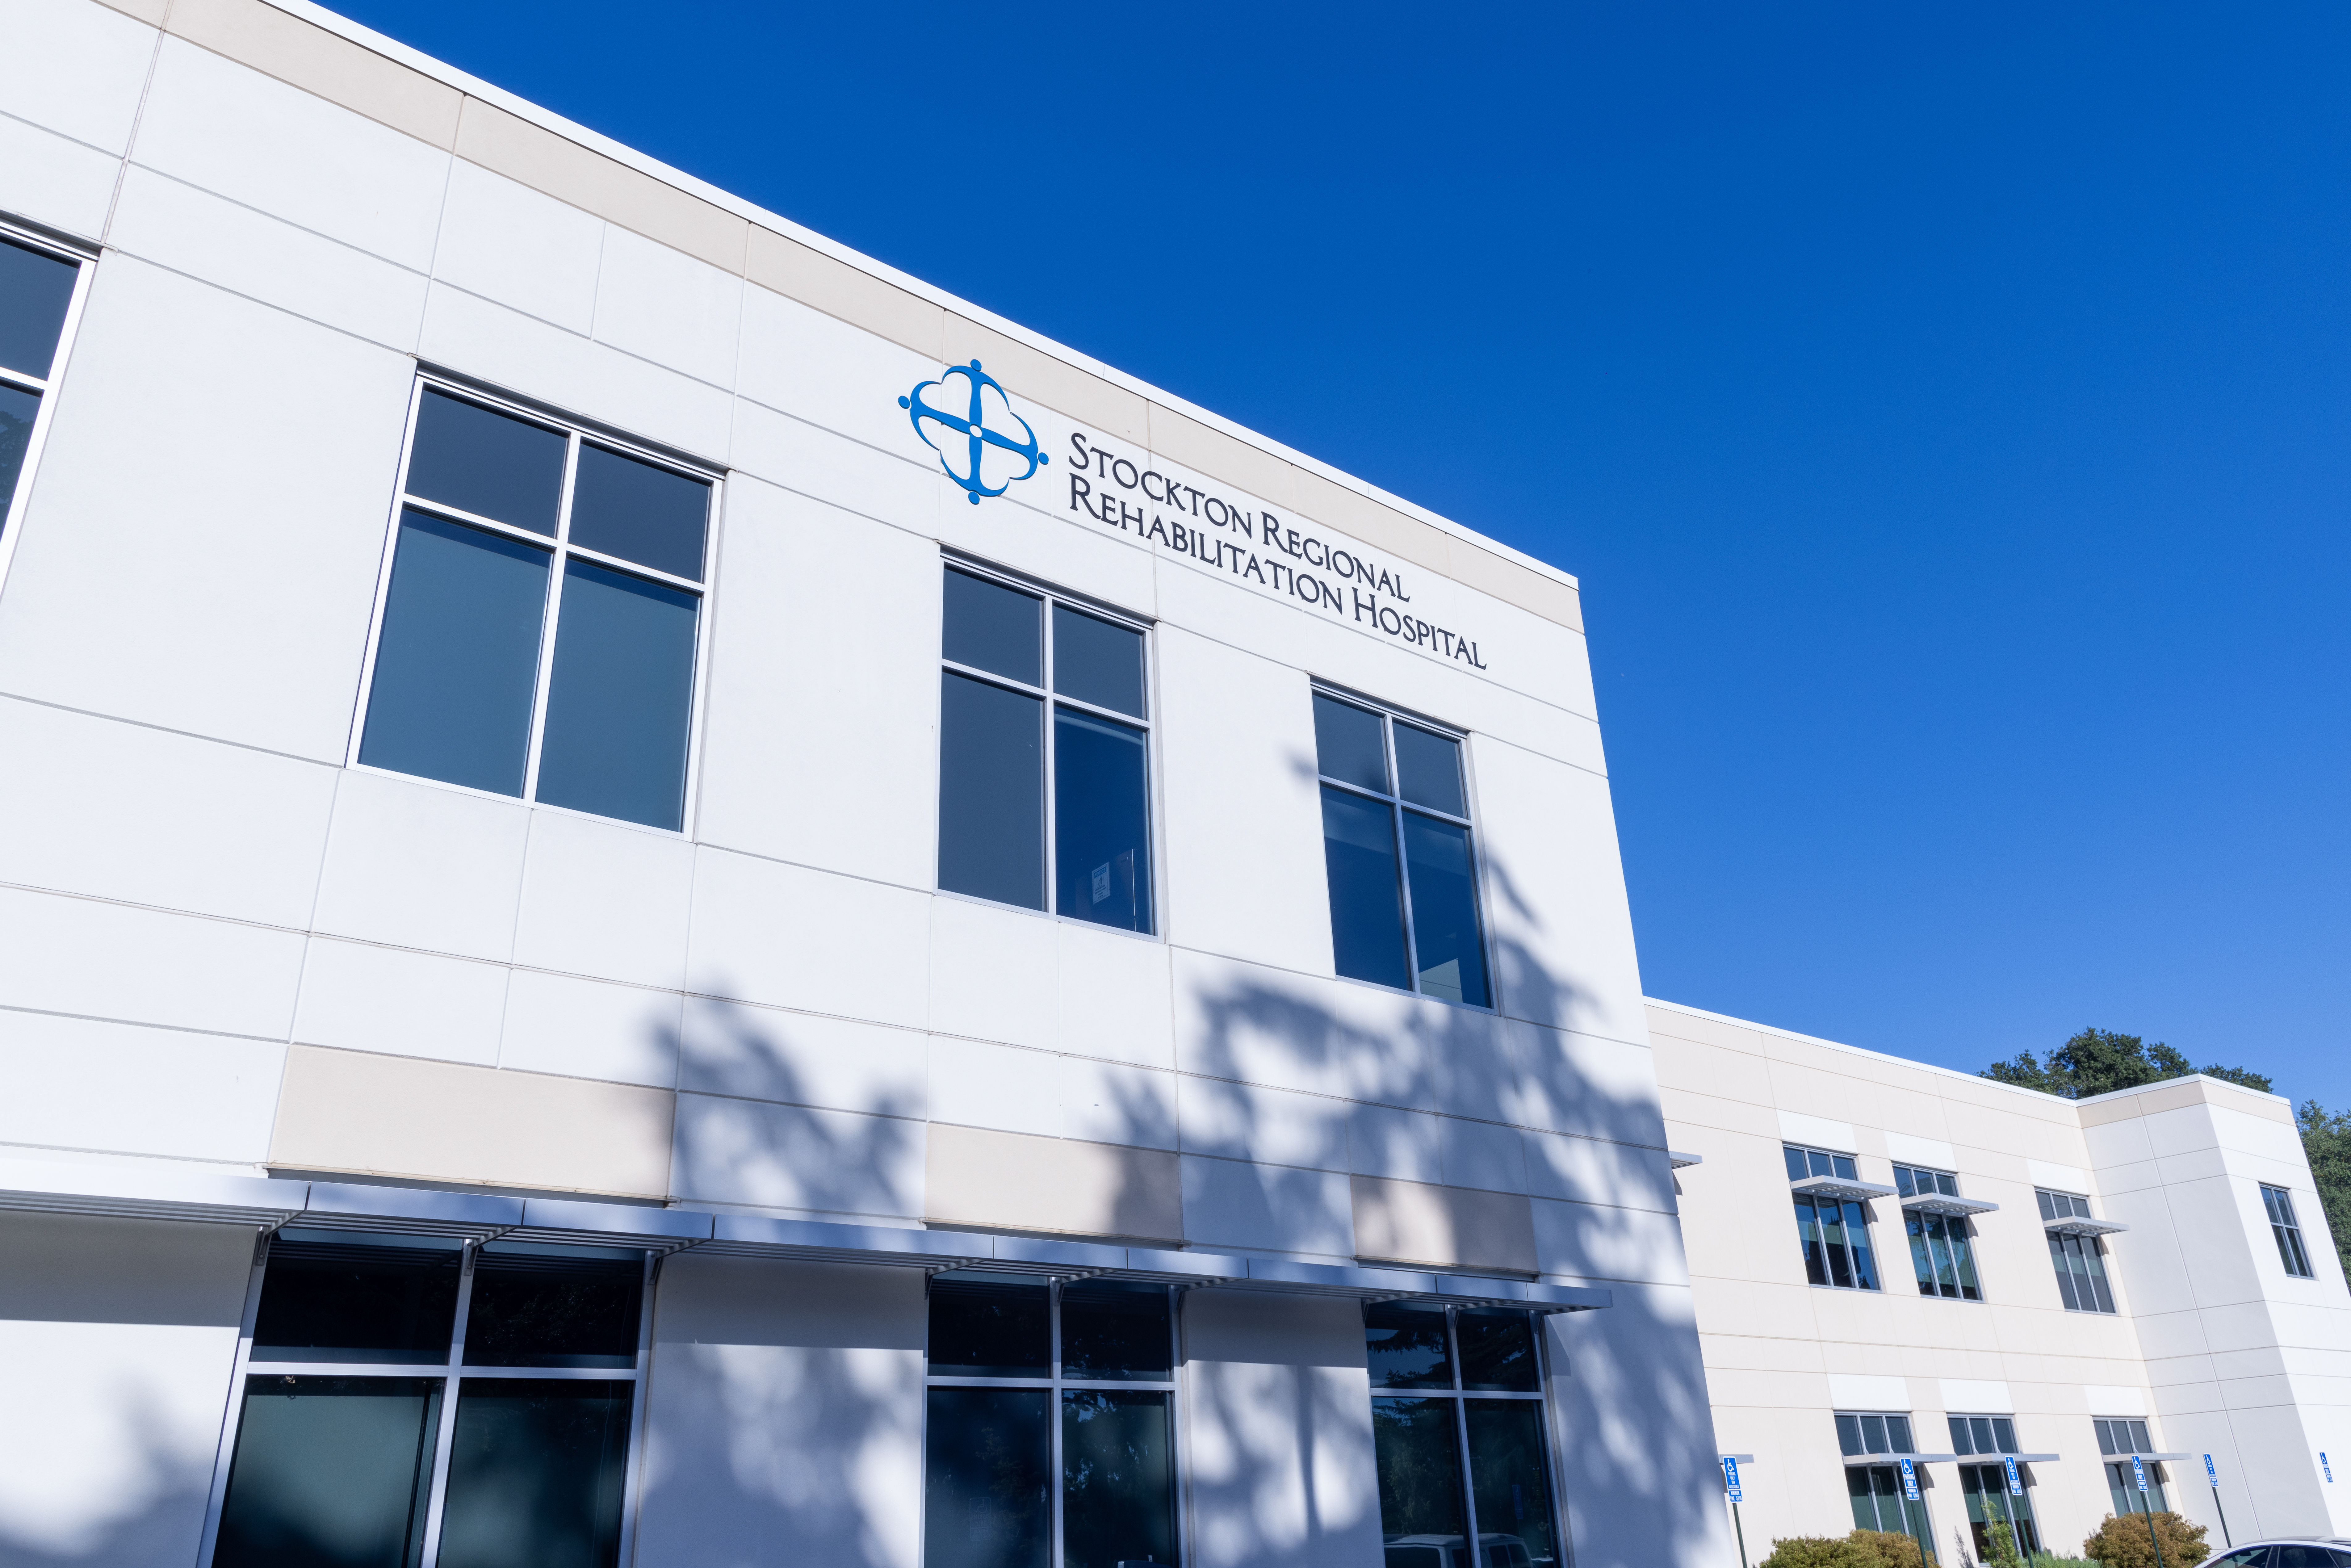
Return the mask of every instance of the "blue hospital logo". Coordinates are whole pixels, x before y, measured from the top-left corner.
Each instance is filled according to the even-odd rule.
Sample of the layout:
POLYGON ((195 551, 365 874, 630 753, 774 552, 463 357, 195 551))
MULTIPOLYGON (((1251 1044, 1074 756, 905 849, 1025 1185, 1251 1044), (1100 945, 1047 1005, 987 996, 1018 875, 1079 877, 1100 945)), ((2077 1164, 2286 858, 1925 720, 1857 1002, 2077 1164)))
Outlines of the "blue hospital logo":
POLYGON ((1001 496, 1011 484, 1029 477, 1050 459, 1040 451, 1032 427, 1011 409, 1003 388, 974 360, 967 365, 950 366, 938 380, 921 382, 910 394, 898 398, 899 406, 908 410, 915 433, 939 455, 943 471, 967 492, 967 499, 976 507, 984 497, 1001 496), (925 402, 923 393, 959 376, 968 384, 967 401, 951 390, 949 399, 967 405, 954 413, 925 402), (1020 433, 1017 439, 1006 432, 1016 425, 1020 433), (936 439, 925 422, 937 427, 936 439))

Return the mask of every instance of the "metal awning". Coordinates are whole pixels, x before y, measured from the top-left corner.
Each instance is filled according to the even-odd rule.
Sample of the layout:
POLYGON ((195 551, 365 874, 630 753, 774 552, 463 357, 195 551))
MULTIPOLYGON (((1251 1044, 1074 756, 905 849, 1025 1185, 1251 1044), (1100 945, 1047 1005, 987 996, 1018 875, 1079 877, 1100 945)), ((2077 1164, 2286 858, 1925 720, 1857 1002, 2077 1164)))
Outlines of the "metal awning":
POLYGON ((2196 1457, 2190 1454, 2168 1452, 2162 1453, 2145 1452, 2139 1453, 2107 1454, 2100 1456, 2103 1463, 2126 1463, 2134 1458, 2151 1463, 2160 1461, 2185 1463, 2196 1457))
POLYGON ((289 1223, 332 1230, 623 1247, 666 1254, 691 1249, 715 1255, 839 1262, 942 1270, 974 1270, 1039 1278, 1105 1278, 1195 1287, 1210 1286, 1442 1305, 1499 1305, 1541 1313, 1608 1309, 1611 1291, 1517 1279, 1395 1268, 1328 1265, 1163 1249, 946 1230, 806 1221, 641 1205, 401 1186, 0 1160, 0 1210, 236 1224, 268 1232, 289 1223))
POLYGON ((2098 1237, 2127 1231, 2130 1228, 2124 1222, 2094 1219, 2079 1217, 2068 1217, 2044 1222, 2044 1229, 2049 1232, 2084 1237, 2098 1237))
POLYGON ((1921 1194, 1903 1199, 1899 1207, 1906 1211, 1964 1218, 1998 1211, 2000 1205, 1987 1200, 1970 1199, 1939 1194, 1921 1194))
POLYGON ((1973 1460, 1975 1456, 1961 1456, 1950 1453, 1927 1453, 1888 1454, 1871 1454, 1846 1455, 1842 1458, 1844 1468, 1853 1468, 1898 1465, 1900 1461, 1907 1459, 1915 1465, 1950 1462, 1965 1459, 1973 1460))
POLYGON ((1668 1150, 1670 1168, 1678 1169, 1697 1166, 1703 1164, 1703 1155, 1690 1152, 1668 1150))
POLYGON ((1896 1195, 1897 1188, 1889 1185, 1874 1184, 1832 1176, 1817 1176, 1792 1183, 1792 1191, 1796 1195, 1830 1197, 1844 1200, 1864 1200, 1896 1195))

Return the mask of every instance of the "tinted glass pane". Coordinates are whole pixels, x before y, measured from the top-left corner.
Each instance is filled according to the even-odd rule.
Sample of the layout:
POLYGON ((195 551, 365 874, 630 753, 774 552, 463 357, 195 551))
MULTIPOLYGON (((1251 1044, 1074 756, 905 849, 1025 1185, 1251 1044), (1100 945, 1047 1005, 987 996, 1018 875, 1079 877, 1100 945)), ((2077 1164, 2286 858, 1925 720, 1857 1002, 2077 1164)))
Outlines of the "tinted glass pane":
POLYGON ((0 385, 0 522, 5 522, 5 514, 22 472, 32 428, 38 412, 39 399, 36 394, 12 386, 0 385))
POLYGON ((1376 1464, 1383 1537, 1390 1544, 1415 1536, 1463 1537, 1466 1528, 1454 1400, 1376 1396, 1373 1401, 1376 1464))
POLYGON ((2013 1453, 2017 1451, 2012 1421, 2007 1418, 1994 1417, 1991 1422, 1994 1448, 1992 1451, 2002 1453, 2013 1453))
POLYGON ((1845 1470, 1850 1502, 1855 1528, 1874 1531, 1879 1529, 1879 1521, 1868 1469, 1848 1467, 1845 1470))
POLYGON ((1034 685, 1042 684, 1040 598, 950 569, 945 574, 943 617, 943 654, 947 660, 1034 685))
POLYGON ((552 537, 557 530, 567 439, 563 434, 428 389, 423 393, 407 480, 408 494, 552 537))
POLYGON ((1384 721, 1380 716, 1319 694, 1312 698, 1319 771, 1326 777, 1388 793, 1388 775, 1383 735, 1384 721))
MULTIPOLYGON (((1827 1260, 1831 1284, 1837 1287, 1851 1288, 1855 1284, 1851 1269, 1844 1228, 1839 1205, 1832 1200, 1823 1200, 1816 1205, 1824 1252, 1827 1260)), ((1870 1451, 1883 1451, 1874 1447, 1870 1451)))
POLYGON ((1468 829, 1412 812, 1404 813, 1404 833, 1410 887, 1418 988, 1427 994, 1482 1007, 1489 1002, 1468 829))
POLYGON ((1864 1209, 1859 1203, 1848 1201, 1843 1204, 1845 1235, 1850 1243, 1855 1284, 1859 1289, 1877 1289, 1877 1280, 1864 1209))
POLYGON ((1085 1283, 1064 1288, 1061 1305, 1061 1358, 1063 1377, 1082 1380, 1166 1380, 1173 1367, 1168 1296, 1162 1287, 1085 1283))
POLYGON ((1144 732, 1057 706, 1055 745, 1056 910, 1061 914, 1137 932, 1153 929, 1150 873, 1147 758, 1144 732))
POLYGON ((1044 908, 1042 700, 948 672, 942 680, 939 885, 944 889, 1035 909, 1044 908))
POLYGON ((1046 1568, 1050 1547, 1051 1436, 1049 1390, 933 1387, 927 1392, 924 1568, 1046 1568))
POLYGON ((617 1563, 632 1384, 619 1380, 464 1379, 455 1420, 438 1562, 442 1568, 611 1568, 617 1563))
POLYGON ((1855 1161, 1849 1156, 1835 1155, 1831 1157, 1832 1171, 1835 1176, 1847 1180, 1857 1180, 1857 1172, 1855 1161))
POLYGON ((1813 1201, 1808 1197, 1799 1197, 1793 1200, 1802 1255, 1808 1281, 1814 1285, 1828 1285, 1825 1249, 1813 1201))
POLYGON ((458 1250, 292 1241, 280 1239, 272 1245, 255 1327, 254 1360, 360 1363, 446 1363, 458 1285, 458 1250))
POLYGON ((1809 1173, 1803 1152, 1793 1148, 1783 1148, 1783 1156, 1788 1176, 1792 1182, 1807 1179, 1809 1173))
POLYGON ((1833 1163, 1829 1155, 1818 1151, 1805 1151, 1811 1176, 1814 1177, 1831 1176, 1834 1172, 1833 1163))
POLYGON ((42 380, 47 380, 78 272, 77 265, 5 241, 0 241, 0 366, 42 380))
POLYGON ((1938 1293, 1934 1260, 1927 1233, 1927 1225, 1925 1217, 1913 1213, 1906 1217, 1906 1230, 1918 1290, 1922 1295, 1933 1296, 1938 1293))
POLYGON ((1908 1454, 1916 1451, 1912 1437, 1908 1416, 1890 1416, 1886 1417, 1887 1434, 1890 1451, 1898 1454, 1908 1454))
POLYGON ((1866 1452, 1863 1446, 1858 1416, 1837 1415, 1834 1419, 1838 1436, 1841 1453, 1849 1456, 1861 1454, 1866 1452))
POLYGON ((1400 793, 1407 800, 1457 816, 1468 816, 1460 768, 1458 741, 1399 721, 1394 725, 1394 740, 1400 793))
POLYGON ((1006 1377, 1050 1375, 1050 1324, 1048 1291, 1044 1285, 987 1283, 935 1280, 929 1296, 929 1371, 937 1375, 1006 1377))
POLYGON ((1967 1420, 1963 1417, 1947 1417, 1953 1451, 1961 1454, 1968 1454, 1974 1451, 1967 1420))
POLYGON ((1390 807, 1324 785, 1322 791, 1322 814, 1336 971, 1342 976, 1401 988, 1407 986, 1402 906, 1398 888, 1393 819, 1390 807))
POLYGON ((1167 1397, 1164 1392, 1065 1391, 1061 1405, 1063 1458, 1063 1568, 1114 1568, 1122 1562, 1175 1563, 1175 1482, 1167 1397))
POLYGON ((2071 1262, 2066 1251, 2067 1239, 2054 1233, 2048 1233, 2045 1238, 2051 1255, 2057 1285, 2064 1305, 2070 1310, 2085 1310, 2076 1294, 2071 1262))
POLYGON ((567 562, 537 790, 538 800, 673 831, 682 827, 699 597, 575 559, 567 562))
POLYGON ((517 797, 523 789, 550 557, 547 551, 411 511, 403 515, 381 631, 360 759, 369 765, 517 797))
POLYGON ((1057 605, 1053 609, 1054 690, 1076 698, 1140 718, 1146 716, 1144 669, 1144 637, 1142 632, 1057 605))
POLYGON ((1882 1453, 1889 1451, 1883 1416, 1871 1415, 1860 1417, 1865 1452, 1882 1453))
POLYGON ((527 1252, 486 1250, 477 1259, 465 1333, 465 1362, 470 1365, 628 1368, 635 1364, 643 1278, 643 1259, 579 1259, 527 1252))
POLYGON ((413 1568, 421 1558, 431 1462, 442 1386, 441 1379, 267 1376, 248 1377, 214 1561, 217 1568, 413 1568))
POLYGON ((2037 1191, 2036 1196, 2042 1218, 2046 1222, 2055 1218, 2052 1197, 2050 1194, 2044 1191, 2037 1191))
POLYGON ((1472 1489, 1479 1532, 1479 1560, 1494 1568, 1522 1568, 1522 1563, 1551 1564, 1559 1557, 1545 1475, 1540 1401, 1468 1400, 1465 1406, 1472 1489))
POLYGON ((1968 1451, 1978 1453, 1996 1453, 1990 1419, 1976 1416, 1970 1421, 1971 1447, 1968 1451))
POLYGON ((687 579, 702 580, 711 487, 708 483, 590 444, 583 444, 576 477, 569 538, 576 544, 687 579))
POLYGON ((2151 1452, 2154 1447, 2146 1423, 2133 1420, 2129 1425, 2134 1451, 2141 1453, 2151 1452))
POLYGON ((1907 1167, 1895 1166, 1894 1171, 1895 1183, 1898 1195, 1906 1197, 1912 1196, 1915 1192, 1912 1173, 1907 1167))
POLYGON ((1458 1313, 1456 1330, 1462 1363, 1463 1387, 1476 1390, 1535 1392, 1540 1385, 1532 1323, 1525 1313, 1498 1310, 1472 1310, 1458 1313))
POLYGON ((1365 1309, 1366 1350, 1373 1387, 1451 1388, 1453 1385, 1444 1313, 1388 1305, 1375 1305, 1365 1309))

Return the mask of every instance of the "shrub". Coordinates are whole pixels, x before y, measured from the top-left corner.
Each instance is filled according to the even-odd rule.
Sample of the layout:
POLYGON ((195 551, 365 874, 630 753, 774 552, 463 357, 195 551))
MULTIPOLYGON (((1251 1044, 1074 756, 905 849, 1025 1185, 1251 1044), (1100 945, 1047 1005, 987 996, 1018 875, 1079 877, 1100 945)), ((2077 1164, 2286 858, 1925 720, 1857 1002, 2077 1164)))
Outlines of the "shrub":
POLYGON ((1921 1554, 1917 1542, 1905 1533, 1856 1529, 1846 1539, 1873 1554, 1873 1561, 1884 1568, 1922 1568, 1921 1554))
POLYGON ((1758 1568, 1881 1568, 1882 1560, 1869 1548, 1858 1544, 1849 1538, 1814 1537, 1775 1538, 1771 1554, 1758 1568))
POLYGON ((2101 1568, 2094 1560, 2076 1557, 2061 1557, 2046 1552, 2034 1554, 2031 1561, 2031 1568, 2101 1568))
MULTIPOLYGON (((2145 1515, 2107 1516, 2097 1532, 2084 1541, 2083 1554, 2109 1568, 2156 1568, 2155 1542, 2150 1538, 2148 1518, 2145 1515)), ((2161 1545, 2163 1568, 2192 1568, 2210 1555, 2205 1527, 2189 1523, 2176 1512, 2165 1511, 2152 1515, 2161 1545)))

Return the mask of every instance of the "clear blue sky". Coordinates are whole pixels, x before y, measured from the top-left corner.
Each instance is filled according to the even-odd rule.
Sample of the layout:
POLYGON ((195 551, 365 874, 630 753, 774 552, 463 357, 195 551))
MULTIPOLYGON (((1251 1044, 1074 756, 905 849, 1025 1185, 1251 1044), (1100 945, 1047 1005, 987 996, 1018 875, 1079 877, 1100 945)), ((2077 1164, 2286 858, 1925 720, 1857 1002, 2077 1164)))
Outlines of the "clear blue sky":
POLYGON ((2343 88, 2351 13, 2338 6, 1607 6, 716 5, 342 0, 358 19, 913 273, 1580 575, 1646 982, 1652 994, 1969 1070, 2095 1023, 2274 1074, 2283 1093, 2351 1103, 2346 992, 2351 456, 2351 131, 2343 88))

